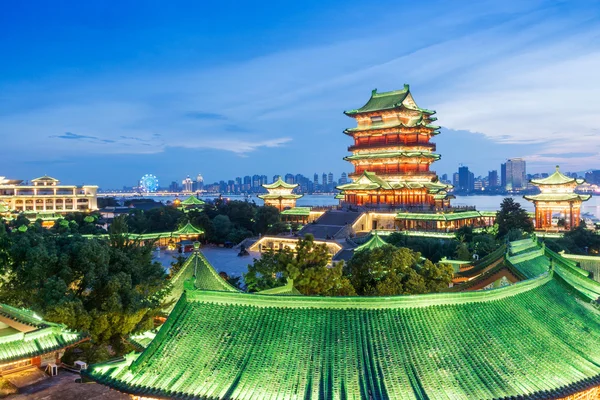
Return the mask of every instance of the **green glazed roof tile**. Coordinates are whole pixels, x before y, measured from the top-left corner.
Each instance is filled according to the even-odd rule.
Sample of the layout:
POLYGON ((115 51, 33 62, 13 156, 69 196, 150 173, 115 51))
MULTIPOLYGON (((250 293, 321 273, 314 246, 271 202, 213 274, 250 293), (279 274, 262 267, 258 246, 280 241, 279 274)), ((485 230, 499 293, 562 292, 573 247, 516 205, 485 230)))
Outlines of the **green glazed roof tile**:
POLYGON ((289 184, 284 181, 283 181, 281 177, 278 177, 278 180, 270 184, 263 184, 262 186, 266 189, 273 189, 280 188, 280 187, 288 189, 292 189, 298 186, 298 184, 289 184))
POLYGON ((540 179, 531 179, 531 183, 535 185, 558 185, 567 184, 571 183, 580 184, 585 181, 581 179, 577 179, 566 176, 559 171, 559 166, 556 166, 556 170, 553 174, 546 178, 540 179))
POLYGON ((374 231, 371 237, 368 241, 354 249, 355 252, 366 250, 371 250, 382 247, 383 247, 389 244, 383 240, 376 231, 374 231))
POLYGON ((66 326, 45 321, 31 311, 12 307, 4 304, 0 304, 0 321, 6 328, 0 329, 0 363, 5 363, 38 356, 62 349, 88 339, 85 334, 68 330, 66 326))
POLYGON ((186 291, 156 337, 141 355, 132 355, 119 362, 92 365, 83 375, 121 391, 142 396, 245 400, 259 398, 440 399, 557 398, 582 390, 582 381, 600 383, 600 314, 575 296, 568 286, 547 274, 503 288, 484 291, 372 298, 342 297, 280 296, 201 291, 186 291))
POLYGON ((350 116, 361 113, 363 113, 393 109, 401 106, 428 114, 434 114, 435 111, 420 108, 415 105, 410 105, 405 102, 405 100, 410 99, 410 92, 409 85, 405 84, 403 89, 394 91, 378 93, 376 88, 372 92, 371 97, 365 105, 358 109, 346 111, 344 113, 350 116))
POLYGON ((305 216, 309 216, 311 208, 309 207, 293 207, 295 208, 288 209, 281 212, 282 215, 288 215, 305 216))
POLYGON ((185 199, 186 200, 181 201, 181 205, 186 206, 191 206, 198 205, 198 206, 207 204, 202 200, 198 199, 196 196, 192 195, 185 199))
POLYGON ((199 235, 204 234, 204 230, 195 227, 189 222, 187 222, 186 225, 174 232, 172 233, 175 235, 199 235))

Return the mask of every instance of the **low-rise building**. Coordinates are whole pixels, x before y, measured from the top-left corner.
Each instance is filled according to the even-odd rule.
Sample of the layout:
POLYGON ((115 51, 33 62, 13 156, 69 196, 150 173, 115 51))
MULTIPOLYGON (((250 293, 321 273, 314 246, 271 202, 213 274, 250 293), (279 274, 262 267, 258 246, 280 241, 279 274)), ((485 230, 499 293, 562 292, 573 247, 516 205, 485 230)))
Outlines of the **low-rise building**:
POLYGON ((29 212, 46 213, 48 212, 59 213, 83 212, 97 210, 97 194, 98 186, 92 185, 85 185, 81 186, 71 185, 61 185, 59 180, 48 176, 44 176, 31 180, 31 184, 23 184, 23 180, 10 180, 0 176, 0 200, 8 210, 19 212, 29 212))

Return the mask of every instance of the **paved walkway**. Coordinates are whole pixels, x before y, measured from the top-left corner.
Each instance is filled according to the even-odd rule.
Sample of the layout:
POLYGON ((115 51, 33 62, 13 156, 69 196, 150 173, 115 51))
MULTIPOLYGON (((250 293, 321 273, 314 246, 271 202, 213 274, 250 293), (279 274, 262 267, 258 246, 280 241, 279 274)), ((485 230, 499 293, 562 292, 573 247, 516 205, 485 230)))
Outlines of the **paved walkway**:
POLYGON ((11 400, 51 400, 55 399, 66 400, 124 400, 129 399, 129 396, 110 389, 108 387, 94 383, 76 383, 75 380, 79 378, 79 375, 64 370, 60 370, 59 375, 45 380, 42 382, 21 389, 19 394, 9 396, 4 399, 11 400))
POLYGON ((214 246, 212 245, 202 246, 201 250, 205 256, 213 266, 217 272, 225 272, 231 276, 242 276, 242 274, 247 272, 248 265, 253 263, 254 258, 260 258, 260 252, 248 252, 251 254, 247 256, 238 257, 239 249, 234 248, 230 249, 214 246))

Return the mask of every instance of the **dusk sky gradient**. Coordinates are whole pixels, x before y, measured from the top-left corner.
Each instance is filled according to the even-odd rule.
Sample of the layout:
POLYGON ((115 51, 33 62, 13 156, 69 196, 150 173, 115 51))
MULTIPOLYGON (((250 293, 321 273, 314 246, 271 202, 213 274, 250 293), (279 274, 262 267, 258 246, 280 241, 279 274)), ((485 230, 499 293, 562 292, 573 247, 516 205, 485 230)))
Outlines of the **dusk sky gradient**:
POLYGON ((71 184, 97 184, 106 189, 133 185, 144 173, 155 173, 163 185, 202 173, 208 182, 255 174, 315 173, 352 171, 351 164, 342 160, 352 140, 341 131, 356 124, 341 111, 361 107, 375 87, 380 91, 397 90, 408 82, 418 106, 436 110, 443 133, 434 139, 443 158, 432 167, 440 174, 456 172, 459 162, 469 166, 477 175, 484 175, 509 157, 525 157, 529 172, 550 172, 556 163, 566 172, 600 168, 600 1, 448 1, 278 1, 245 2, 169 1, 90 2, 86 1, 4 2, 0 9, 0 175, 15 179, 30 179, 47 173, 71 184))

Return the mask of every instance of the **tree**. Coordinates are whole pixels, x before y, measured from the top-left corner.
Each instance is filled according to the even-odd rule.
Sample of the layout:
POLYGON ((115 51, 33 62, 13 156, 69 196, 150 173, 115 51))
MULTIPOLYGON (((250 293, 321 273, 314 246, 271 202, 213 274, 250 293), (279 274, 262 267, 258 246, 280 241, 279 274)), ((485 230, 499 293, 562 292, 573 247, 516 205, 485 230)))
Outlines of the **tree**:
POLYGON ((268 206, 262 206, 257 209, 256 214, 254 225, 254 232, 257 234, 265 234, 274 225, 280 223, 280 215, 279 211, 276 207, 268 206))
POLYGON ((428 260, 422 260, 421 254, 406 248, 398 248, 390 245, 370 250, 365 250, 355 253, 345 267, 345 271, 358 295, 373 296, 385 296, 405 294, 417 294, 431 292, 436 292, 449 286, 453 272, 451 267, 447 265, 437 265, 428 260))
POLYGON ((439 262, 444 257, 453 258, 456 248, 456 247, 459 242, 455 239, 441 239, 429 238, 413 237, 405 235, 399 232, 394 232, 386 238, 387 242, 397 247, 404 247, 420 253, 424 257, 434 262, 439 262))
POLYGON ((219 243, 223 243, 228 240, 228 237, 232 229, 232 224, 228 216, 224 215, 217 215, 212 221, 214 229, 214 240, 219 243))
MULTIPOLYGON (((164 300, 169 288, 163 266, 152 261, 152 246, 144 246, 127 238, 127 227, 123 217, 118 217, 112 225, 109 240, 95 239, 85 239, 78 235, 57 235, 47 230, 34 228, 25 231, 15 230, 9 234, 0 232, 0 248, 7 249, 5 240, 9 241, 8 260, 0 287, 0 302, 31 309, 43 315, 47 320, 66 324, 73 329, 90 332, 94 346, 109 346, 119 354, 123 349, 124 338, 134 331, 152 328, 154 317, 162 312, 164 300)), ((0 251, 0 256, 6 254, 0 251)))
POLYGON ((466 243, 459 243, 456 248, 456 252, 455 255, 458 260, 466 261, 470 261, 471 259, 471 254, 466 243))
POLYGON ((304 239, 299 239, 293 252, 288 247, 277 251, 270 250, 264 253, 260 259, 255 259, 253 264, 248 266, 248 272, 243 276, 249 291, 258 291, 285 285, 288 277, 293 279, 294 285, 302 294, 309 295, 338 296, 347 296, 354 295, 355 291, 347 277, 343 276, 343 268, 341 263, 329 265, 330 257, 325 244, 317 245, 311 235, 307 235, 304 239))
POLYGON ((525 209, 523 209, 519 203, 514 201, 512 198, 507 197, 502 202, 500 208, 496 216, 496 223, 498 226, 498 237, 501 238, 505 237, 511 230, 516 229, 529 233, 534 231, 534 227, 532 221, 525 209))
POLYGON ((288 247, 275 251, 270 249, 263 253, 259 259, 254 259, 254 263, 248 266, 248 271, 244 275, 244 280, 247 287, 248 291, 253 292, 264 290, 285 285, 287 276, 287 268, 292 262, 294 258, 294 254, 288 247))
POLYGON ((338 262, 329 267, 330 256, 326 244, 316 244, 312 235, 306 235, 303 239, 299 240, 295 248, 295 256, 292 262, 287 267, 288 276, 294 280, 294 285, 302 294, 309 295, 341 296, 354 295, 355 291, 347 278, 343 276, 342 264, 338 262))

